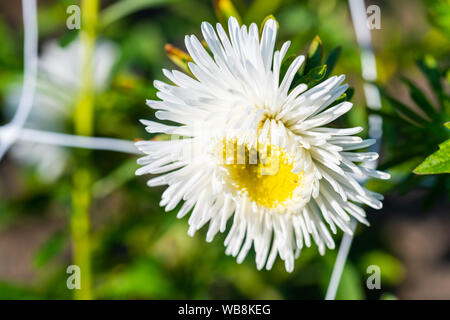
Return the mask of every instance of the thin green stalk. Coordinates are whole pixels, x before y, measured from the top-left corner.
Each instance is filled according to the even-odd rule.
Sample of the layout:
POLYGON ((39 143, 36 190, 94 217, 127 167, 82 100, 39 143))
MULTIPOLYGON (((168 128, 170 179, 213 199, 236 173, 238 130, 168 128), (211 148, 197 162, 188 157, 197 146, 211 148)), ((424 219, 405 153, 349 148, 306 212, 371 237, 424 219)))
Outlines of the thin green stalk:
MULTIPOLYGON (((71 224, 71 232, 73 251, 73 258, 74 264, 79 266, 81 273, 81 288, 74 291, 74 298, 86 300, 93 298, 92 290, 90 232, 90 222, 89 211, 91 200, 91 191, 92 185, 88 162, 89 152, 84 150, 77 153, 77 167, 73 175, 72 209, 71 224)), ((82 0, 81 6, 82 18, 82 29, 80 34, 80 38, 82 50, 81 60, 82 66, 81 78, 77 102, 74 115, 74 121, 75 133, 78 135, 88 136, 92 135, 93 129, 94 102, 93 79, 93 56, 95 44, 98 19, 99 0, 82 0)))
POLYGON ((93 298, 91 280, 91 261, 90 234, 89 236, 90 227, 89 210, 91 198, 90 190, 91 184, 89 170, 84 167, 80 167, 75 170, 73 177, 72 207, 71 224, 71 238, 73 250, 73 263, 80 267, 80 280, 81 288, 74 290, 74 298, 78 300, 89 300, 93 298))
POLYGON ((98 12, 99 0, 82 0, 82 5, 81 9, 82 15, 82 27, 80 37, 82 49, 82 67, 81 80, 77 105, 75 111, 75 130, 76 134, 81 135, 88 136, 92 135, 93 123, 93 56, 96 37, 96 32, 98 21, 98 12))

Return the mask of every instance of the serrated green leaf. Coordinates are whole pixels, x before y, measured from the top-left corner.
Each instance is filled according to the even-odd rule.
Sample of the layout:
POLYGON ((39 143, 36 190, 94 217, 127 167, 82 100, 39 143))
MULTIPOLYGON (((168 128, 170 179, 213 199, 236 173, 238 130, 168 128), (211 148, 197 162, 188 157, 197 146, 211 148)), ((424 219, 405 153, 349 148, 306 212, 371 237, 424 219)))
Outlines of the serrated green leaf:
POLYGON ((426 158, 419 166, 415 168, 413 172, 417 174, 437 174, 450 173, 450 139, 439 145, 440 149, 426 158))
POLYGON ((311 43, 308 50, 307 57, 303 74, 306 74, 311 70, 317 67, 321 64, 321 61, 323 53, 323 48, 321 39, 317 36, 316 36, 311 43))
POLYGON ((303 83, 307 85, 309 89, 318 83, 323 79, 324 79, 326 73, 327 67, 326 65, 321 65, 323 66, 318 66, 312 69, 306 74, 300 77, 293 83, 293 87, 297 86, 298 84, 303 83))

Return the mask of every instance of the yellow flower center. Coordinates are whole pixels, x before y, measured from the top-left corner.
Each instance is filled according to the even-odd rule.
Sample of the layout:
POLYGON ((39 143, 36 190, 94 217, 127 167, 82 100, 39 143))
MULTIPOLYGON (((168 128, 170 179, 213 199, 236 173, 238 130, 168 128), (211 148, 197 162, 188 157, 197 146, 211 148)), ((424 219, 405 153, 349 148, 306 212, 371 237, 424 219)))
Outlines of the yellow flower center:
POLYGON ((245 194, 253 201, 262 206, 272 209, 284 204, 293 197, 295 189, 302 183, 303 173, 295 173, 291 171, 294 169, 292 159, 284 150, 273 145, 258 146, 258 149, 249 147, 245 145, 238 145, 236 140, 222 141, 221 149, 224 162, 223 166, 226 170, 230 183, 241 193, 245 194))

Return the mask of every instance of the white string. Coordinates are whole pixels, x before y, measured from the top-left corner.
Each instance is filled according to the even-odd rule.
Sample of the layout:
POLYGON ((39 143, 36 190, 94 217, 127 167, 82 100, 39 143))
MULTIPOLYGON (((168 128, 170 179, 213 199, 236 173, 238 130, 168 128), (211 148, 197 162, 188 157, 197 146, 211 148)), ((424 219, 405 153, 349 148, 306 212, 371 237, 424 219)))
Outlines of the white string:
MULTIPOLYGON (((345 233, 341 241, 337 257, 335 263, 331 278, 327 292, 324 300, 334 300, 335 298, 342 274, 348 255, 353 238, 353 236, 345 233)), ((350 227, 353 233, 354 233, 357 225, 357 221, 353 218, 350 223, 350 227)))
POLYGON ((38 34, 37 15, 36 0, 22 0, 22 5, 24 29, 24 77, 20 101, 17 110, 9 124, 8 135, 0 136, 0 160, 17 138, 21 129, 24 125, 32 108, 35 92, 37 72, 37 65, 38 59, 37 55, 38 47, 38 34))
POLYGON ((98 150, 106 150, 126 153, 135 154, 140 154, 139 150, 137 149, 132 141, 112 138, 97 137, 93 137, 74 135, 30 129, 22 129, 18 139, 22 141, 55 145, 66 147, 80 148, 98 150))
MULTIPOLYGON (((350 11, 355 32, 360 51, 360 55, 362 68, 362 76, 365 82, 364 89, 366 104, 369 108, 375 110, 381 108, 381 101, 378 88, 370 82, 377 80, 375 54, 374 56, 371 40, 371 35, 368 27, 366 11, 364 0, 349 0, 350 11)), ((326 293, 325 300, 334 300, 337 292, 344 267, 346 262, 353 238, 353 234, 357 225, 357 221, 353 218, 351 222, 352 235, 345 233, 341 241, 338 253, 331 277, 329 285, 326 293)), ((382 120, 380 116, 372 114, 369 117, 369 137, 377 139, 377 143, 370 147, 370 151, 378 152, 380 148, 380 144, 382 133, 382 120)), ((364 162, 364 166, 375 168, 377 165, 377 161, 364 162)))

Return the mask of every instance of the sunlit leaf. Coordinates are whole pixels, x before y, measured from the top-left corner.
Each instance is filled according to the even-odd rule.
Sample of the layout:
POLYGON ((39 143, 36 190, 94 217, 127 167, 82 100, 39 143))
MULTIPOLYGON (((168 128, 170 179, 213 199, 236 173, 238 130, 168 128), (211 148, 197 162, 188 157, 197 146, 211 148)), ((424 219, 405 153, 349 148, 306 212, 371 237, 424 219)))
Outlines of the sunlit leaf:
POLYGON ((439 145, 439 150, 434 153, 425 159, 418 167, 414 169, 414 173, 419 174, 435 174, 450 173, 450 139, 439 145))
POLYGON ((435 26, 446 34, 450 34, 450 12, 449 8, 450 2, 447 0, 428 0, 427 3, 427 8, 429 20, 430 23, 435 26))
POLYGON ((367 253, 362 256, 360 266, 363 272, 366 273, 367 267, 374 265, 379 267, 380 271, 381 283, 388 285, 393 285, 397 284, 404 279, 406 271, 402 263, 398 259, 391 255, 387 253, 380 250, 375 250, 367 253))
POLYGON ((239 21, 237 22, 241 23, 241 18, 238 11, 236 9, 231 0, 214 0, 213 3, 215 12, 218 19, 221 23, 226 25, 230 17, 234 17, 239 21))
POLYGON ((342 274, 341 279, 338 290, 336 294, 336 300, 360 300, 365 298, 363 287, 363 283, 360 278, 359 274, 356 268, 348 261, 347 261, 342 274))

